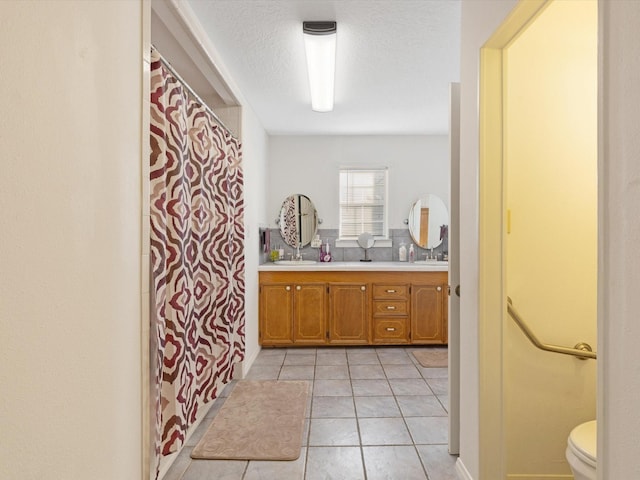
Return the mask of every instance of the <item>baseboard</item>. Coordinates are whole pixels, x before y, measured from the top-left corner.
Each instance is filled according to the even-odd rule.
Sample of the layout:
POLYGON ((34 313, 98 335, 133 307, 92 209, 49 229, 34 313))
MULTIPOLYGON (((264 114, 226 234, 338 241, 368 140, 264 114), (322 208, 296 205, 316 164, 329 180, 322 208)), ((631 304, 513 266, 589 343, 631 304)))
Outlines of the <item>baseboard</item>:
POLYGON ((259 346, 250 357, 243 360, 241 365, 241 369, 238 369, 241 376, 237 379, 242 379, 246 378, 251 367, 257 358, 262 348, 259 346))
POLYGON ((555 474, 507 474, 507 480, 573 480, 574 477, 572 475, 562 474, 561 475, 555 474))
POLYGON ((461 458, 459 456, 456 462, 455 467, 455 468, 458 479, 459 480, 474 480, 473 478, 465 466, 461 458))

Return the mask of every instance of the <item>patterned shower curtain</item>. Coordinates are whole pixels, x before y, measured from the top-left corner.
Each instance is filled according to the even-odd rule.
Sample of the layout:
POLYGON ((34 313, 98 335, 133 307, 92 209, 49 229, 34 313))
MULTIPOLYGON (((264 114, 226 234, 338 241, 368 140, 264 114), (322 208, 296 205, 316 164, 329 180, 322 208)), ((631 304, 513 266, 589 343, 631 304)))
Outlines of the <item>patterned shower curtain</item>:
POLYGON ((152 50, 151 79, 151 173, 150 206, 151 240, 151 343, 155 345, 152 376, 152 399, 155 403, 155 425, 156 473, 162 456, 176 451, 183 445, 187 431, 197 417, 202 406, 216 398, 221 388, 232 378, 234 364, 244 358, 244 269, 243 178, 241 166, 241 145, 231 135, 168 69, 157 51, 152 50))

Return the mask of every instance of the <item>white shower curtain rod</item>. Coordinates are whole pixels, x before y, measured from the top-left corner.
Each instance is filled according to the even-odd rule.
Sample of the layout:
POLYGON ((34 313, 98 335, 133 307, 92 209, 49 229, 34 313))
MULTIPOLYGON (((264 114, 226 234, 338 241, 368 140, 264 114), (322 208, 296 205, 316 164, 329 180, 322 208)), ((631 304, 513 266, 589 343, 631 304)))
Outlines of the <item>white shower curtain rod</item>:
POLYGON ((229 133, 234 139, 239 140, 233 133, 224 123, 218 116, 181 76, 152 44, 151 48, 156 51, 161 60, 163 64, 181 83, 196 100, 201 103, 204 108, 214 117, 215 121, 229 133))

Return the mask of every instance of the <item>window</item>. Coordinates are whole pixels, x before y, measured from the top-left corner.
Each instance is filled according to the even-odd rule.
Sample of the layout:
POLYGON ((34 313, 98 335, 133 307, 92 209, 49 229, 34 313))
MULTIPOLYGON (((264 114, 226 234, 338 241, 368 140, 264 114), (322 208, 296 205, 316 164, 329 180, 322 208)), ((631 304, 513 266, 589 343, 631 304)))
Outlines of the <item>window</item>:
POLYGON ((387 218, 387 182, 388 172, 386 168, 370 169, 358 169, 340 168, 339 235, 340 239, 356 239, 362 232, 370 232, 375 238, 388 239, 387 218))

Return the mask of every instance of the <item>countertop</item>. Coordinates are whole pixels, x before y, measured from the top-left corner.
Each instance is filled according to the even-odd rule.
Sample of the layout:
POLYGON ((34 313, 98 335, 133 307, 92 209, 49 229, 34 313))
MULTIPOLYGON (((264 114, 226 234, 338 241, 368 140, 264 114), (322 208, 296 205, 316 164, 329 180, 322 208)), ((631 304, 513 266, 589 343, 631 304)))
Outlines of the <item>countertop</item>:
POLYGON ((448 271, 448 262, 439 261, 426 263, 424 262, 416 262, 412 263, 406 262, 380 261, 364 262, 355 261, 357 262, 323 262, 299 264, 290 263, 278 265, 270 262, 260 265, 258 271, 416 271, 439 272, 448 271))

